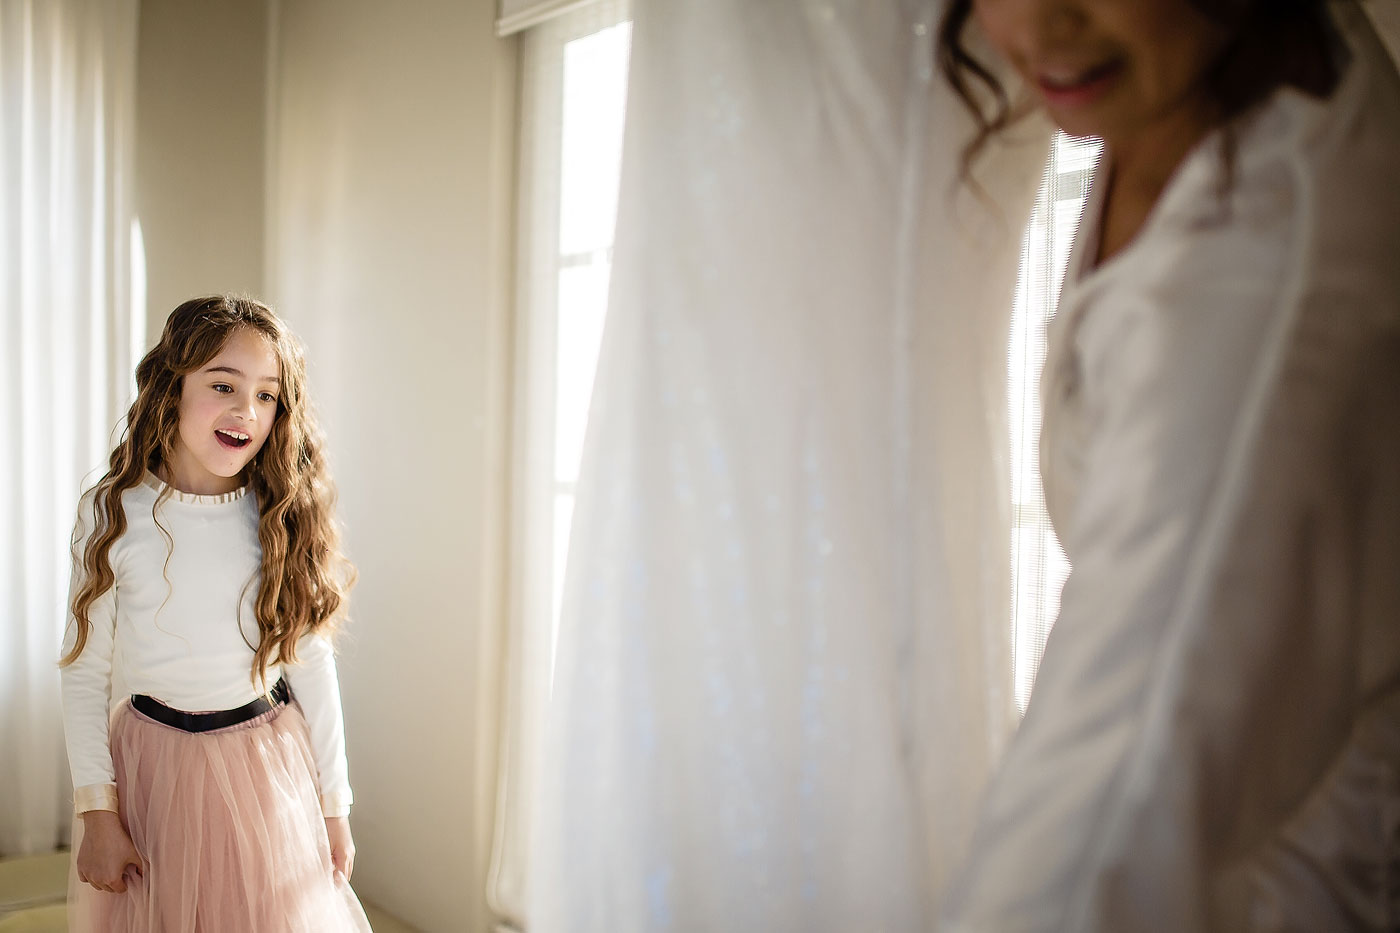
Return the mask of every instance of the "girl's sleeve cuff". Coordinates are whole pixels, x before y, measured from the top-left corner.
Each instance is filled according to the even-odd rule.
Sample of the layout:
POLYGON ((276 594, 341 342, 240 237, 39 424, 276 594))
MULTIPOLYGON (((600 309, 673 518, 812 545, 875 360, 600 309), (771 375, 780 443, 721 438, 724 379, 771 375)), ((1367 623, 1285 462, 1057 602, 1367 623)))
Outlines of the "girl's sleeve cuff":
POLYGON ((338 817, 346 817, 350 814, 351 806, 353 801, 351 793, 348 789, 321 794, 321 804, 324 818, 338 817))
POLYGON ((82 786, 74 790, 74 810, 77 815, 94 810, 103 810, 118 812, 117 787, 115 783, 105 783, 82 786))

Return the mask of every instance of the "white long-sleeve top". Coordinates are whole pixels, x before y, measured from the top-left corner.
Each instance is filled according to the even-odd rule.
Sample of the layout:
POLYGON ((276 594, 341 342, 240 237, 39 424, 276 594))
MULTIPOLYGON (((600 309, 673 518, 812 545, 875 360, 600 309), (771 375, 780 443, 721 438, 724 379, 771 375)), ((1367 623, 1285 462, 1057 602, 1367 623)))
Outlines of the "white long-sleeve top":
MULTIPOLYGON (((113 544, 109 556, 116 583, 89 607, 91 631, 82 655, 62 672, 63 717, 77 810, 115 809, 115 778, 109 742, 109 719, 112 709, 130 695, 144 693, 175 709, 193 712, 233 709, 249 703, 284 676, 307 719, 325 816, 346 816, 352 801, 345 751, 342 710, 333 649, 325 637, 314 633, 299 640, 296 665, 269 665, 265 688, 252 682, 252 663, 259 636, 255 613, 261 555, 257 499, 244 488, 224 495, 202 496, 174 491, 156 508, 164 484, 148 472, 145 481, 122 495, 128 530, 113 544)), ((80 503, 75 540, 80 554, 95 527, 91 492, 80 503)), ((75 644, 76 623, 71 616, 71 598, 82 581, 81 563, 75 563, 64 654, 75 644)))
POLYGON ((1333 10, 1349 47, 1341 83, 1326 102, 1284 89, 1238 126, 1233 177, 1223 177, 1219 135, 1187 157, 1132 245, 1092 269, 1100 200, 1092 194, 1072 257, 1046 363, 1042 455, 1047 503, 1072 569, 1026 715, 988 792, 963 879, 950 889, 946 928, 961 933, 1044 931, 1335 931, 1400 929, 1400 80, 1355 6, 1333 10))

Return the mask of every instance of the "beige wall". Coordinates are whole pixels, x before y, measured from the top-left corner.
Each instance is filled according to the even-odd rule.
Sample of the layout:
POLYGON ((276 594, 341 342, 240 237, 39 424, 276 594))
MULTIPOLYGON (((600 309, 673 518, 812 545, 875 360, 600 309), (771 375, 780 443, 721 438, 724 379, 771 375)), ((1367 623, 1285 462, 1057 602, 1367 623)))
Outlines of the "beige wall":
POLYGON ((324 418, 350 553, 361 573, 341 662, 359 857, 355 882, 363 895, 427 931, 485 929, 484 886, 490 832, 503 568, 510 207, 513 200, 515 44, 493 37, 494 0, 425 0, 388 4, 373 0, 287 0, 277 15, 268 215, 269 296, 307 343, 312 395, 324 418))
POLYGON ((170 310, 186 298, 213 292, 262 292, 264 288, 264 174, 269 0, 141 0, 139 24, 137 95, 136 201, 147 251, 147 340, 154 343, 170 310))

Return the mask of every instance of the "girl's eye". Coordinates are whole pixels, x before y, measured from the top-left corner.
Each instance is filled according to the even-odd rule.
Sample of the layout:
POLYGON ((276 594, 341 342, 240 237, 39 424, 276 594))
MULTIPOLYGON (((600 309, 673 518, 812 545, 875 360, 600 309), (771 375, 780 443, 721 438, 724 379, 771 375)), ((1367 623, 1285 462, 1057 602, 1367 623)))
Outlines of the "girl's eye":
POLYGON ((277 401, 276 396, 270 393, 264 392, 257 396, 263 401, 267 403, 273 403, 277 401))
POLYGON ((227 394, 233 392, 233 388, 229 385, 220 383, 221 384, 214 384, 212 389, 222 394, 227 394))

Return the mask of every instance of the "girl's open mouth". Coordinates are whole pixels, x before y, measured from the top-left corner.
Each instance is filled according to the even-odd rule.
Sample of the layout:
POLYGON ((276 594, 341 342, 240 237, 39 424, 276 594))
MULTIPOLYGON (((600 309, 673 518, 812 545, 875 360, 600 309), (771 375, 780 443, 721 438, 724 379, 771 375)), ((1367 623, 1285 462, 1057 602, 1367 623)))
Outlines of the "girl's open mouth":
POLYGON ((239 449, 244 447, 249 443, 251 439, 249 435, 239 432, 220 429, 215 429, 215 435, 220 444, 230 449, 239 449))

